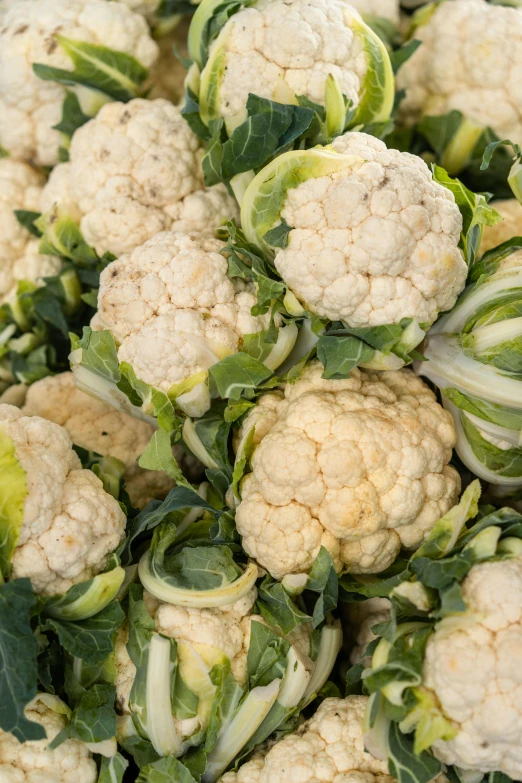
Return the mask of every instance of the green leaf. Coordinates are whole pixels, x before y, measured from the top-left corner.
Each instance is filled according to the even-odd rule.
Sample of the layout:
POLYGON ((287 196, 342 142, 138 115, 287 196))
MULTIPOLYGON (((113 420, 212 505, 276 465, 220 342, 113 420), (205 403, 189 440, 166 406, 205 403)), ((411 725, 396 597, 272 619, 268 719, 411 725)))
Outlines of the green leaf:
POLYGON ((91 119, 91 117, 87 115, 82 111, 78 98, 74 92, 67 91, 62 107, 62 117, 60 122, 52 127, 56 130, 62 133, 67 137, 71 139, 75 131, 91 119))
POLYGON ((388 761, 389 773, 400 783, 429 783, 442 769, 442 763, 426 752, 416 755, 413 749, 413 742, 409 735, 405 735, 401 733, 396 723, 392 722, 389 729, 388 742, 388 761))
POLYGON ((230 664, 227 660, 228 663, 214 666, 210 673, 210 678, 216 690, 212 705, 211 713, 205 741, 204 749, 206 753, 210 752, 215 745, 220 732, 232 719, 244 694, 243 690, 232 674, 230 664))
POLYGON ((39 740, 45 738, 45 730, 41 725, 26 719, 24 714, 25 706, 35 697, 37 690, 37 665, 38 643, 31 627, 31 618, 36 606, 36 601, 30 580, 23 578, 0 585, 0 656, 2 663, 0 670, 0 727, 3 731, 11 733, 21 742, 32 740, 39 740))
POLYGON ((329 612, 336 608, 338 600, 338 578, 332 557, 326 548, 321 546, 308 577, 306 589, 320 594, 314 608, 312 623, 313 628, 316 628, 326 619, 329 612))
POLYGON ((85 743, 97 743, 113 738, 116 734, 116 713, 114 707, 116 691, 114 685, 104 684, 96 684, 86 692, 75 709, 66 727, 59 732, 50 744, 50 748, 54 749, 69 738, 77 739, 85 743))
POLYGON ((419 557, 411 562, 411 570, 424 585, 439 590, 450 587, 454 581, 461 582, 469 571, 472 565, 472 554, 470 550, 467 552, 459 553, 451 557, 446 557, 440 560, 435 560, 425 557, 419 557))
MULTIPOLYGON (((180 588, 196 590, 209 590, 223 587, 231 583, 241 575, 242 571, 235 563, 231 549, 225 545, 215 545, 217 546, 186 547, 176 554, 165 557, 165 573, 158 562, 155 569, 158 574, 168 576, 168 583, 180 588)), ((158 529, 159 535, 155 538, 158 542, 162 529, 158 529)))
POLYGON ((211 393, 216 393, 223 399, 238 400, 247 389, 254 391, 272 376, 273 372, 258 361, 244 353, 240 352, 224 358, 219 362, 211 366, 209 370, 209 376, 211 387, 211 393))
POLYGON ((302 623, 311 622, 313 618, 300 609, 284 589, 280 582, 274 581, 271 577, 267 575, 259 587, 258 592, 257 606, 258 610, 262 616, 271 626, 280 628, 283 634, 287 635, 302 623))
POLYGON ((355 337, 349 336, 334 336, 324 335, 319 338, 317 345, 317 356, 324 367, 323 378, 337 380, 349 377, 351 371, 360 364, 369 362, 374 354, 374 349, 355 337))
POLYGON ((492 403, 474 396, 465 394, 456 389, 448 388, 441 390, 442 395, 453 403, 456 407, 482 419, 507 429, 522 430, 522 410, 492 403))
POLYGON ((15 216, 20 224, 34 236, 39 238, 42 236, 42 232, 36 227, 35 222, 41 217, 41 213, 32 211, 22 210, 13 210, 15 216))
POLYGON ((159 760, 145 766, 141 769, 136 779, 136 783, 198 783, 188 769, 176 758, 170 756, 159 760))
POLYGON ((464 414, 461 418, 464 433, 471 448, 478 461, 488 470, 500 476, 509 477, 518 477, 522 476, 522 448, 516 448, 502 449, 486 440, 468 417, 464 414))
POLYGON ((110 331, 94 331, 89 327, 84 327, 83 334, 81 339, 75 338, 72 342, 72 350, 82 348, 81 362, 81 366, 102 377, 116 384, 118 383, 121 377, 118 362, 117 350, 114 338, 110 331))
POLYGON ((186 480, 174 456, 172 448, 171 438, 168 432, 163 429, 158 429, 154 433, 149 444, 143 453, 139 457, 138 463, 141 468, 156 471, 161 471, 165 473, 171 478, 175 480, 176 484, 189 488, 191 487, 190 483, 186 480))
POLYGON ((206 144, 205 153, 202 163, 202 167, 205 185, 209 187, 222 181, 223 177, 222 170, 223 148, 223 143, 226 136, 224 128, 224 122, 221 120, 212 120, 209 124, 210 137, 206 144))
MULTIPOLYGON (((399 48, 391 52, 390 57, 393 73, 397 74, 398 70, 404 65, 406 61, 410 59, 414 53, 421 45, 422 41, 412 38, 399 48)), ((421 122, 422 122, 426 119, 425 116, 421 122)))
POLYGON ((252 620, 251 627, 250 641, 247 656, 247 668, 250 688, 267 685, 275 679, 283 677, 286 667, 287 661, 286 657, 291 645, 282 637, 259 621, 252 620))
POLYGON ((115 632, 125 619, 125 615, 119 603, 113 602, 98 614, 93 617, 80 621, 63 621, 52 618, 46 618, 43 630, 51 630, 56 633, 62 646, 74 657, 78 657, 90 664, 96 664, 106 659, 114 651, 114 636, 115 632))
POLYGON ((417 126, 417 130, 428 142, 439 158, 443 155, 444 151, 456 133, 462 122, 463 116, 461 112, 456 110, 452 110, 446 114, 437 116, 425 115, 420 121, 417 126))
POLYGON ((265 234, 265 240, 271 247, 286 248, 288 244, 288 238, 289 232, 293 229, 288 224, 284 218, 282 218, 280 224, 276 226, 265 234))
POLYGON ((232 478, 232 489, 236 497, 240 499, 240 494, 239 487, 241 480, 244 476, 254 450, 254 445, 255 427, 252 427, 248 433, 245 439, 241 441, 236 458, 232 478))
POLYGON ((200 109, 198 98, 192 89, 188 85, 186 92, 185 104, 181 110, 182 115, 192 130, 201 140, 206 142, 210 140, 211 136, 208 128, 201 118, 200 109))
POLYGON ((98 783, 123 783, 123 777, 129 765, 128 761, 119 753, 116 753, 112 758, 102 758, 98 779, 98 783))
POLYGON ((27 495, 27 484, 26 473, 15 454, 15 445, 4 426, 0 426, 0 565, 0 573, 5 579, 9 576, 12 556, 17 544, 19 533, 23 523, 25 511, 25 502, 27 495))
POLYGON ((78 225, 65 210, 55 205, 49 212, 43 214, 35 223, 36 228, 42 233, 39 248, 40 253, 46 255, 57 255, 68 259, 81 266, 91 267, 99 263, 99 259, 94 249, 86 243, 78 225))

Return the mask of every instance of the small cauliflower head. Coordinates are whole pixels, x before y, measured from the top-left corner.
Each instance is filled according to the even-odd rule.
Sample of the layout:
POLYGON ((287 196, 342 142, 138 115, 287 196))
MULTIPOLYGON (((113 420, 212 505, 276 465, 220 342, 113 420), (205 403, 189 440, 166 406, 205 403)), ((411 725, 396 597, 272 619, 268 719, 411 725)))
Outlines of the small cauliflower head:
POLYGON ((494 201, 492 206, 499 212, 503 219, 493 227, 485 226, 483 237, 480 247, 480 253, 484 253, 515 236, 522 236, 522 206, 517 199, 513 199, 494 201))
MULTIPOLYGON (((73 63, 56 38, 57 34, 69 39, 102 46, 133 56, 148 69, 158 57, 158 47, 152 38, 146 20, 119 2, 109 3, 104 0, 15 0, 3 18, 0 29, 0 143, 12 156, 42 165, 51 166, 57 163, 61 139, 60 133, 52 128, 61 121, 66 88, 58 83, 39 79, 33 71, 33 64, 37 63, 60 69, 73 70, 73 63)), ((85 90, 78 93, 80 100, 87 95, 85 90)))
POLYGON ((496 561, 475 565, 462 584, 462 594, 468 610, 475 622, 447 631, 442 623, 429 639, 426 649, 423 670, 424 685, 434 693, 445 716, 452 721, 457 729, 456 737, 449 741, 437 741, 432 748, 435 755, 444 763, 483 772, 500 771, 514 779, 522 777, 522 675, 520 664, 522 657, 522 557, 506 561, 496 561))
POLYGON ((5 783, 94 783, 99 779, 96 764, 86 745, 75 739, 67 739, 54 750, 48 750, 47 746, 67 724, 66 715, 56 711, 51 707, 55 698, 46 694, 39 694, 26 706, 25 715, 27 719, 44 727, 47 737, 41 740, 20 743, 12 734, 0 731, 0 782, 5 783))
POLYGON ((245 764, 236 772, 229 772, 220 778, 220 783, 317 783, 393 783, 394 779, 388 774, 386 761, 377 760, 364 749, 363 722, 368 699, 364 696, 350 696, 345 699, 327 698, 321 703, 314 716, 300 727, 297 732, 286 736, 270 748, 264 757, 260 755, 245 764))
POLYGON ((201 167, 202 149, 199 140, 184 120, 179 109, 165 99, 147 100, 135 99, 126 104, 117 102, 106 104, 95 118, 77 130, 71 141, 70 160, 54 168, 42 195, 42 209, 45 213, 56 206, 78 221, 84 238, 100 255, 108 251, 116 256, 129 252, 158 233, 167 230, 214 232, 219 225, 236 214, 235 203, 222 184, 205 189, 201 167))
POLYGON ((422 45, 400 69, 397 78, 397 88, 406 90, 406 95, 400 106, 402 117, 409 124, 418 121, 422 115, 441 115, 453 110, 460 110, 466 119, 479 126, 491 127, 501 139, 507 138, 522 144, 522 109, 520 77, 522 66, 522 15, 519 9, 491 4, 483 0, 452 0, 439 3, 425 24, 415 29, 414 38, 422 41, 422 45))
POLYGON ((371 657, 363 656, 368 645, 377 638, 373 632, 371 627, 389 620, 391 604, 387 598, 373 598, 364 601, 347 604, 346 615, 349 623, 353 644, 350 655, 350 662, 355 665, 363 662, 366 667, 371 666, 371 657))
POLYGON ((6 157, 0 159, 0 304, 8 300, 16 291, 18 283, 23 280, 36 283, 43 277, 55 275, 61 267, 61 261, 58 257, 38 254, 39 240, 33 237, 19 222, 14 214, 14 210, 38 211, 41 194, 45 180, 44 176, 26 163, 6 157))
POLYGON ((101 275, 98 299, 98 310, 92 325, 96 329, 109 329, 119 345, 118 357, 132 366, 139 379, 165 392, 173 385, 207 369, 226 355, 240 351, 243 335, 258 332, 268 327, 269 315, 254 317, 250 311, 256 300, 253 287, 236 278, 232 280, 227 276, 227 261, 220 252, 223 242, 203 235, 163 232, 126 255, 108 265, 101 275))
MULTIPOLYGON (((286 248, 275 248, 274 264, 283 280, 303 305, 314 314, 333 321, 341 320, 353 327, 375 326, 400 323, 403 318, 414 318, 420 323, 431 324, 440 312, 451 309, 465 284, 467 269, 459 244, 462 218, 451 192, 434 181, 429 168, 420 157, 387 148, 382 141, 363 133, 347 133, 334 140, 331 149, 340 155, 334 171, 331 152, 316 150, 303 153, 303 157, 314 156, 315 175, 286 190, 280 217, 291 227, 286 248)), ((242 212, 243 226, 249 222, 249 216, 242 212)))
MULTIPOLYGON (((306 367, 298 381, 287 385, 283 397, 271 397, 276 411, 261 419, 265 434, 253 453, 250 473, 243 479, 236 521, 245 551, 278 580, 289 574, 309 571, 322 545, 329 551, 339 569, 344 568, 354 573, 378 573, 391 565, 401 548, 414 549, 425 539, 438 519, 456 503, 460 488, 459 474, 449 465, 456 437, 452 418, 437 402, 434 393, 408 369, 376 373, 354 369, 347 380, 323 380, 321 363, 315 361, 306 367)), ((255 408, 243 422, 243 434, 251 429, 255 408)))
MULTIPOLYGON (((64 427, 74 444, 103 456, 116 458, 125 464, 125 485, 133 506, 142 509, 151 499, 163 499, 174 486, 174 482, 163 472, 146 470, 139 467, 137 460, 149 444, 154 431, 153 426, 121 412, 82 392, 75 387, 73 374, 69 372, 47 377, 31 385, 28 390, 22 411, 25 416, 39 416, 64 427)), ((182 461, 182 447, 175 447, 176 457, 182 461)))
POLYGON ((351 4, 361 15, 364 19, 370 22, 374 19, 384 19, 391 22, 398 27, 400 22, 400 5, 398 0, 351 0, 351 4))
MULTIPOLYGON (((103 570, 109 554, 116 549, 124 535, 125 517, 117 501, 103 489, 102 481, 91 471, 83 469, 66 430, 58 425, 38 416, 24 416, 21 411, 13 406, 2 404, 0 408, 0 434, 5 451, 14 451, 14 463, 23 476, 23 516, 11 562, 11 578, 29 577, 36 592, 45 595, 63 594, 73 585, 91 578, 103 570)), ((12 485, 1 488, 8 498, 12 485)))

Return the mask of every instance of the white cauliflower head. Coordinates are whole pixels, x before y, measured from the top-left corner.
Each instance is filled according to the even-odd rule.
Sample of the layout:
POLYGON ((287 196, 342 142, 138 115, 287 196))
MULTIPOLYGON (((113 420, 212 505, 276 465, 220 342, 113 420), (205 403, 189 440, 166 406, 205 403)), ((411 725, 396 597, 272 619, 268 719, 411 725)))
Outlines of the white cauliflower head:
POLYGON ((426 24, 415 29, 414 37, 423 43, 398 72, 397 87, 406 90, 406 96, 399 107, 406 122, 415 122, 423 115, 441 115, 453 110, 459 110, 469 120, 478 125, 491 127, 501 139, 508 138, 515 142, 522 143, 522 98, 520 76, 522 65, 522 15, 518 9, 488 3, 484 0, 453 0, 438 4, 426 24))
MULTIPOLYGON (((138 466, 137 460, 150 443, 154 430, 153 426, 121 412, 82 392, 75 387, 73 374, 69 372, 47 377, 31 385, 28 389, 22 413, 27 416, 40 416, 65 428, 74 444, 103 456, 113 457, 125 463, 125 487, 135 508, 142 508, 152 499, 165 497, 175 484, 164 472, 144 470, 138 466)), ((177 457, 181 462, 183 454, 180 447, 175 447, 177 457)))
POLYGON ((377 638, 371 628, 380 623, 387 622, 390 617, 390 601, 385 598, 373 598, 363 601, 346 604, 346 615, 349 622, 353 645, 350 654, 350 663, 357 664, 364 662, 365 666, 371 666, 371 656, 364 657, 367 646, 377 638))
POLYGON ((466 769, 502 772, 514 779, 520 779, 522 772, 522 709, 521 705, 522 675, 520 664, 522 657, 522 558, 506 561, 494 561, 474 566, 462 584, 462 593, 469 612, 476 617, 476 623, 449 631, 443 626, 431 636, 426 647, 423 671, 424 685, 434 693, 445 716, 453 722, 458 730, 455 738, 449 741, 437 741, 433 746, 433 752, 442 762, 466 769))
POLYGON ((198 139, 188 126, 177 107, 163 99, 151 100, 135 99, 126 104, 117 102, 106 104, 95 118, 76 131, 71 142, 69 162, 61 164, 54 169, 42 195, 42 209, 47 212, 55 205, 64 209, 79 223, 85 240, 100 254, 108 251, 117 256, 128 252, 160 232, 165 230, 213 232, 222 222, 236 214, 235 203, 222 184, 205 190, 201 168, 202 150, 198 139))
POLYGON ((345 699, 328 698, 323 701, 312 718, 301 726, 296 733, 290 734, 274 744, 264 756, 260 755, 245 764, 236 772, 227 773, 220 778, 220 783, 317 783, 393 783, 393 778, 388 775, 387 762, 378 760, 364 750, 363 721, 368 699, 363 696, 350 696, 345 699))
POLYGON ((400 5, 398 0, 351 0, 351 4, 361 15, 364 19, 371 20, 373 18, 385 19, 398 26, 400 22, 400 5))
POLYGON ((56 697, 48 697, 45 693, 37 696, 26 706, 25 715, 28 720, 38 723, 44 727, 47 737, 41 740, 21 743, 11 734, 0 731, 0 780, 4 783, 94 783, 99 779, 96 764, 86 745, 75 739, 68 739, 53 750, 48 750, 47 746, 67 724, 67 715, 55 711, 50 705, 56 697))
POLYGON ((151 66, 159 54, 144 18, 121 3, 102 0, 16 0, 2 18, 0 30, 0 143, 12 156, 44 165, 56 165, 61 142, 60 133, 53 128, 61 119, 66 88, 54 82, 40 80, 32 70, 33 64, 38 63, 61 69, 73 70, 72 62, 55 37, 57 33, 66 38, 104 46, 133 56, 145 67, 151 66))
POLYGON ((116 549, 124 534, 125 517, 117 501, 103 489, 102 482, 93 472, 83 469, 66 430, 58 425, 37 416, 29 417, 13 406, 0 404, 0 431, 8 446, 14 447, 14 457, 25 473, 24 515, 11 563, 11 578, 29 577, 36 592, 46 595, 55 595, 65 592, 73 585, 88 579, 102 571, 111 552, 116 549))
POLYGON ((382 141, 363 133, 348 133, 335 139, 331 147, 342 155, 360 157, 361 161, 322 175, 319 166, 316 175, 287 190, 280 215, 291 228, 285 249, 275 248, 275 266, 284 281, 306 308, 316 315, 333 320, 342 320, 354 327, 399 323, 403 318, 415 318, 421 323, 433 323, 439 312, 452 308, 465 283, 468 269, 458 245, 462 226, 462 218, 451 191, 434 182, 430 170, 420 157, 387 148, 382 141))
MULTIPOLYGON (((286 386, 284 399, 272 397, 276 411, 261 420, 266 434, 255 449, 251 461, 251 472, 242 480, 242 499, 235 516, 245 551, 279 580, 285 575, 309 570, 322 544, 330 552, 336 564, 354 572, 379 573, 391 564, 402 547, 415 549, 429 533, 438 519, 456 503, 460 488, 459 474, 448 465, 456 439, 452 418, 436 401, 434 393, 409 370, 374 373, 355 369, 347 380, 323 380, 321 363, 313 361, 295 384, 286 386)), ((250 430, 253 412, 243 422, 243 432, 250 430)))
POLYGON ((243 335, 258 332, 268 327, 269 315, 254 317, 249 313, 256 300, 252 285, 227 277, 227 262, 220 252, 222 242, 204 235, 164 232, 156 236, 130 253, 109 264, 101 275, 97 314, 93 325, 97 329, 109 329, 119 344, 118 358, 131 364, 140 379, 164 391, 194 374, 207 369, 225 355, 240 350, 243 335))
POLYGON ((42 277, 55 275, 61 267, 61 260, 55 256, 40 255, 38 251, 39 240, 34 237, 18 222, 13 210, 38 211, 42 188, 46 178, 26 163, 7 158, 0 158, 0 304, 16 292, 17 283, 23 280, 35 283, 42 277))
POLYGON ((483 237, 480 247, 480 253, 484 253, 515 236, 522 236, 522 205, 514 198, 492 202, 492 206, 499 212, 503 219, 493 227, 485 226, 483 237))

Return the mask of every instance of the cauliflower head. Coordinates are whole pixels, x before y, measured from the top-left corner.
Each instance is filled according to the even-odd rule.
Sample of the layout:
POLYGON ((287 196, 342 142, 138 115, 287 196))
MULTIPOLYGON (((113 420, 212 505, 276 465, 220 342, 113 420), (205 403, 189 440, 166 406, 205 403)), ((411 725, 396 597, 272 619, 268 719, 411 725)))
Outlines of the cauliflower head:
POLYGON ((494 207, 504 219, 494 226, 486 226, 480 248, 480 253, 484 253, 515 236, 522 236, 522 205, 514 198, 492 202, 494 207))
POLYGON ((406 96, 400 107, 403 118, 408 123, 416 122, 423 115, 441 115, 457 109, 474 124, 491 127, 501 139, 508 138, 515 142, 522 143, 522 111, 520 77, 522 65, 522 15, 519 9, 490 4, 484 0, 453 0, 438 4, 426 24, 415 29, 414 37, 423 43, 398 72, 397 87, 406 90, 406 96))
POLYGON ((138 377, 147 383, 166 392, 171 386, 207 369, 226 355, 240 350, 243 335, 258 332, 268 327, 269 315, 254 317, 249 313, 256 300, 253 287, 236 278, 232 280, 227 276, 227 262, 220 252, 223 242, 206 236, 185 233, 163 232, 107 266, 101 275, 98 302, 98 311, 92 324, 94 329, 110 329, 119 346, 118 358, 132 365, 138 377))
POLYGON ((36 592, 45 596, 63 593, 73 585, 91 578, 104 569, 109 554, 116 549, 124 535, 125 517, 117 501, 103 489, 102 483, 93 472, 83 469, 66 430, 58 425, 37 416, 26 416, 16 407, 3 404, 0 408, 0 432, 14 448, 14 457, 25 473, 26 490, 23 519, 12 558, 11 578, 29 577, 36 592))
POLYGON ((341 320, 354 327, 399 323, 404 318, 415 318, 421 323, 432 324, 440 311, 451 309, 465 284, 468 268, 458 246, 463 220, 451 192, 434 181, 428 167, 419 157, 387 148, 382 141, 363 133, 347 133, 334 140, 331 147, 338 153, 363 159, 328 174, 311 177, 286 191, 281 216, 291 228, 286 248, 275 249, 274 265, 285 283, 310 312, 333 321, 341 320))
MULTIPOLYGON (((347 380, 323 380, 321 363, 315 361, 306 367, 297 383, 287 385, 283 396, 273 396, 266 416, 261 419, 264 435, 252 454, 250 473, 243 479, 236 521, 245 551, 278 580, 288 574, 309 571, 322 545, 329 551, 338 567, 361 573, 377 573, 390 566, 402 546, 412 550, 422 542, 438 519, 456 503, 460 488, 459 474, 448 465, 456 439, 452 418, 437 402, 434 393, 409 370, 370 372, 354 369, 347 380)), ((255 410, 243 421, 243 433, 250 431, 255 410)))
POLYGON ((76 131, 71 142, 70 160, 54 168, 42 195, 42 210, 47 211, 56 205, 65 210, 79 223, 85 239, 100 255, 108 251, 117 256, 127 253, 163 230, 214 232, 219 224, 236 214, 235 203, 222 184, 205 190, 201 168, 202 149, 199 141, 182 117, 180 109, 164 99, 151 100, 135 99, 126 104, 117 102, 106 104, 95 118, 76 131))
POLYGON ((40 255, 38 251, 39 240, 33 237, 17 220, 13 210, 38 211, 42 188, 45 181, 44 176, 26 163, 6 157, 0 160, 0 304, 6 301, 15 293, 18 282, 25 280, 35 283, 42 277, 55 275, 61 267, 61 261, 57 256, 40 255))
POLYGON ((352 635, 353 644, 350 655, 350 663, 357 664, 364 662, 365 666, 371 666, 371 657, 364 657, 365 650, 370 643, 377 638, 372 631, 372 626, 388 621, 390 617, 390 601, 385 598, 374 598, 363 601, 347 604, 346 613, 352 635))
POLYGON ((427 644, 423 668, 423 684, 434 693, 443 712, 459 729, 454 739, 434 743, 432 750, 441 761, 467 769, 502 772, 514 779, 522 776, 522 709, 520 699, 522 676, 519 663, 522 655, 522 557, 506 561, 494 561, 475 565, 462 583, 462 595, 469 611, 477 619, 474 623, 449 631, 442 627, 433 633, 427 644))
POLYGON ((26 718, 43 726, 47 735, 46 739, 21 743, 11 734, 0 731, 0 780, 4 783, 96 783, 98 776, 96 764, 86 745, 75 739, 68 739, 52 751, 47 749, 48 745, 66 725, 67 719, 65 715, 55 711, 47 703, 47 694, 38 695, 27 706, 25 712, 26 718))
MULTIPOLYGON (((153 426, 117 410, 82 392, 75 387, 73 374, 68 372, 47 377, 31 385, 28 390, 22 411, 25 416, 39 416, 60 425, 66 430, 74 444, 103 456, 114 457, 124 463, 126 489, 134 506, 141 509, 152 499, 165 497, 175 484, 164 472, 144 470, 138 466, 137 460, 149 444, 154 431, 153 426)), ((181 447, 175 446, 175 455, 182 463, 183 455, 181 447)))
POLYGON ((14 157, 49 166, 56 164, 61 143, 60 133, 52 128, 61 121, 63 99, 66 94, 66 87, 51 81, 41 81, 32 70, 33 64, 38 63, 57 68, 72 70, 72 62, 55 38, 57 33, 64 37, 102 46, 132 55, 146 67, 152 66, 158 55, 158 48, 152 38, 146 20, 119 2, 110 3, 105 0, 16 0, 4 15, 0 29, 0 144, 14 157))
POLYGON ((264 755, 258 755, 234 772, 227 773, 220 778, 220 783, 314 783, 319 780, 323 783, 393 783, 394 779, 387 773, 387 762, 378 760, 364 749, 363 723, 368 698, 364 696, 350 696, 345 699, 328 698, 323 701, 312 718, 300 726, 296 733, 290 734, 274 744, 264 755))

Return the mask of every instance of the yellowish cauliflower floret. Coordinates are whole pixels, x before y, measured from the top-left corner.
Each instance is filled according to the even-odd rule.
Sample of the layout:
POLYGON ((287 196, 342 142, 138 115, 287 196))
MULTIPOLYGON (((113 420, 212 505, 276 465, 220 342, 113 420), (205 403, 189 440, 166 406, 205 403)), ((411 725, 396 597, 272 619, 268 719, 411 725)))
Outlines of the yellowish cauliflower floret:
POLYGON ((466 281, 467 267, 458 245, 462 226, 462 219, 451 191, 434 182, 428 167, 419 157, 387 148, 382 141, 363 133, 347 133, 334 140, 332 146, 338 153, 360 157, 365 161, 328 175, 308 179, 287 192, 281 215, 291 228, 287 247, 276 252, 275 265, 280 275, 300 301, 314 314, 334 320, 343 320, 353 327, 398 323, 404 318, 414 318, 423 323, 432 323, 440 312, 452 308, 466 281))
MULTIPOLYGON (((141 509, 152 499, 165 497, 175 484, 165 473, 141 469, 136 461, 149 444, 154 431, 152 425, 136 419, 105 404, 82 392, 75 387, 73 373, 63 373, 43 379, 29 386, 23 410, 25 416, 40 416, 65 428, 74 444, 103 456, 113 457, 124 462, 126 489, 134 506, 141 509)), ((176 457, 182 461, 183 452, 180 447, 176 447, 176 457)))
POLYGON ((322 702, 314 716, 303 724, 296 733, 288 735, 272 746, 264 756, 260 755, 243 765, 238 772, 228 772, 220 778, 220 783, 319 783, 393 783, 394 779, 388 775, 387 762, 375 759, 364 748, 363 721, 368 699, 363 696, 350 696, 346 699, 328 698, 322 702))
POLYGON ((493 202, 492 206, 502 215, 503 219, 495 226, 490 227, 486 226, 484 232, 483 239, 480 246, 480 253, 483 253, 516 236, 522 236, 522 205, 515 198, 493 202))
POLYGON ((240 350, 243 335, 258 332, 268 327, 269 316, 252 317, 250 311, 255 302, 254 287, 237 279, 231 280, 227 275, 227 262, 220 252, 223 243, 213 238, 191 234, 164 232, 109 265, 101 275, 97 314, 92 326, 98 329, 110 329, 119 345, 118 356, 120 360, 129 362, 140 379, 164 391, 195 373, 205 370, 225 355, 240 350))
POLYGON ((406 96, 399 107, 406 122, 415 122, 423 115, 441 115, 453 110, 460 110, 465 117, 478 125, 491 127, 501 139, 508 138, 515 142, 522 143, 522 98, 520 74, 522 67, 522 15, 518 9, 488 3, 484 0, 453 0, 440 3, 425 25, 415 29, 414 37, 423 43, 398 72, 397 85, 399 89, 406 89, 406 96))
MULTIPOLYGON (((321 363, 312 362, 294 385, 287 384, 283 398, 272 397, 272 403, 277 401, 276 414, 261 420, 266 433, 252 455, 251 471, 242 482, 242 499, 235 516, 245 551, 278 580, 285 575, 309 570, 322 544, 329 550, 339 569, 342 565, 352 572, 379 573, 391 564, 402 546, 414 550, 429 533, 437 520, 456 503, 460 488, 459 474, 448 465, 456 439, 452 418, 436 401, 434 393, 409 370, 375 373, 355 369, 348 380, 323 380, 321 363)), ((246 434, 256 417, 255 408, 242 425, 246 434)))
POLYGON ((38 63, 62 69, 73 70, 73 63, 54 37, 57 33, 67 38, 104 46, 133 56, 146 67, 151 67, 158 55, 158 47, 152 39, 146 20, 121 3, 102 0, 16 0, 3 17, 0 29, 0 144, 13 156, 45 166, 57 164, 61 138, 60 133, 52 128, 61 121, 63 102, 67 88, 54 82, 40 80, 32 70, 33 64, 38 63))
POLYGON ((351 3, 361 15, 364 19, 378 18, 385 19, 393 23, 398 26, 400 21, 400 13, 398 0, 351 0, 351 3))
POLYGON ((390 617, 390 610, 391 604, 387 598, 373 598, 364 601, 347 604, 346 614, 349 621, 352 634, 353 646, 350 655, 350 663, 355 664, 364 662, 365 666, 371 666, 371 657, 364 657, 365 650, 372 641, 377 638, 372 631, 372 626, 388 621, 390 617))
POLYGON ((433 747, 434 754, 445 763, 484 772, 499 771, 515 779, 522 777, 522 673, 520 663, 522 659, 522 558, 474 565, 462 585, 462 593, 469 612, 476 616, 476 623, 448 632, 443 626, 430 637, 426 648, 423 672, 424 685, 434 692, 445 715, 454 722, 459 732, 451 741, 437 741, 433 747))
POLYGON ((41 740, 21 743, 11 734, 0 731, 0 782, 5 783, 95 783, 98 778, 97 767, 86 745, 75 739, 68 739, 52 751, 46 747, 65 726, 67 722, 66 716, 56 712, 47 705, 42 697, 38 696, 26 708, 25 715, 28 720, 41 724, 45 729, 47 737, 41 740))
POLYGON ((61 267, 61 260, 54 256, 40 255, 38 251, 39 240, 34 237, 18 222, 13 210, 38 211, 42 188, 46 178, 26 163, 8 158, 0 158, 0 304, 14 294, 19 281, 26 280, 35 283, 42 277, 55 275, 61 267))
POLYGON ((13 406, 2 404, 0 408, 0 427, 14 445, 15 457, 25 472, 27 493, 24 505, 24 518, 12 560, 11 578, 29 577, 37 594, 52 595, 63 593, 73 585, 88 579, 103 570, 109 554, 117 548, 124 534, 125 517, 117 501, 103 489, 102 483, 93 472, 83 469, 66 430, 58 425, 37 416, 29 417, 13 406))
POLYGON ((223 221, 236 215, 236 205, 222 184, 205 189, 201 167, 202 150, 198 139, 188 126, 177 107, 165 99, 150 100, 136 99, 126 104, 117 102, 106 104, 95 118, 76 131, 71 142, 69 162, 61 164, 54 169, 43 192, 42 209, 47 212, 56 204, 78 220, 85 240, 101 254, 107 251, 119 256, 130 251, 160 232, 167 230, 213 232, 223 221))

